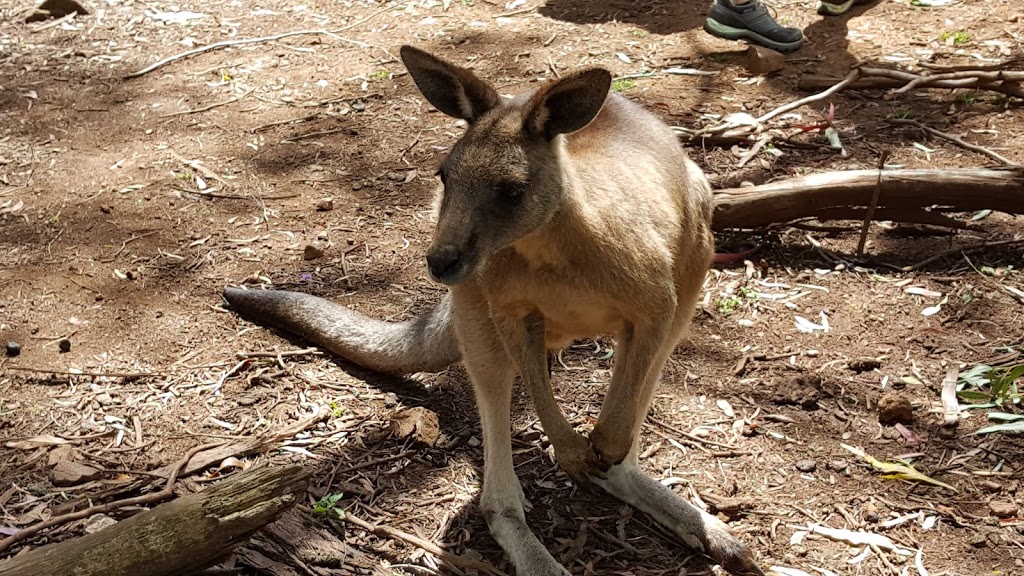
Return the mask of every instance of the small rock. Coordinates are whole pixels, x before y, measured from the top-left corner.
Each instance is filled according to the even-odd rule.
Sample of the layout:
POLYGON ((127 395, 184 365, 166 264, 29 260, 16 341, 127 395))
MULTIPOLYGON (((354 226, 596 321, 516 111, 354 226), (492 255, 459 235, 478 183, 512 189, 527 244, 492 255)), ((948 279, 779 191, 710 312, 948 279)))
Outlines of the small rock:
POLYGON ((437 414, 427 408, 415 407, 397 412, 392 415, 389 426, 390 432, 399 438, 413 437, 414 441, 429 446, 434 446, 438 439, 439 433, 439 424, 437 414))
POLYGON ((21 346, 18 342, 12 341, 8 341, 6 344, 6 355, 9 357, 15 357, 20 355, 21 350, 21 346))
POLYGON ((103 529, 116 524, 116 520, 103 514, 94 514, 88 518, 84 526, 84 531, 89 534, 97 532, 103 529))
POLYGON ((74 458, 74 448, 68 444, 63 444, 55 447, 47 454, 48 462, 48 466, 53 467, 62 462, 72 461, 74 458))
POLYGON ((998 518, 1008 518, 1013 517, 1017 514, 1017 509, 1015 504, 1011 502, 993 500, 989 502, 989 509, 994 516, 998 518))
POLYGON ((864 520, 869 523, 876 523, 880 520, 880 516, 877 507, 873 503, 869 502, 864 505, 864 520))
POLYGON ((841 473, 847 471, 849 466, 847 461, 840 459, 836 459, 829 462, 829 468, 836 472, 840 472, 841 473))
POLYGON ((810 459, 806 459, 798 461, 795 465, 798 470, 802 472, 809 473, 816 471, 816 462, 810 459))
POLYGON ((798 405, 805 410, 816 410, 821 395, 819 390, 822 384, 821 379, 815 375, 810 376, 798 376, 779 383, 771 399, 772 403, 783 405, 798 405))
POLYGON ((30 23, 44 21, 50 19, 61 18, 72 13, 76 12, 80 15, 88 15, 90 12, 75 0, 44 0, 35 10, 25 18, 25 23, 30 23))
POLYGON ((328 240, 329 236, 329 235, 328 231, 324 230, 319 232, 318 232, 317 236, 318 240, 324 241, 328 240))
POLYGON ((316 205, 316 211, 330 211, 334 209, 334 201, 332 197, 326 197, 319 200, 316 205))
POLYGON ((392 171, 388 172, 386 176, 388 180, 395 182, 404 182, 407 176, 407 172, 392 171))
POLYGON ((851 360, 847 365, 849 369, 855 372, 860 373, 874 370, 881 367, 881 363, 879 360, 872 358, 858 358, 860 359, 851 360))
POLYGON ((988 538, 983 534, 976 534, 972 536, 970 543, 972 547, 977 548, 984 548, 988 546, 988 538))
POLYGON ((897 423, 906 425, 912 423, 914 419, 913 408, 909 400, 904 396, 894 393, 886 393, 878 402, 878 419, 881 424, 886 425, 893 425, 897 423))
POLYGON ((305 246, 303 253, 303 258, 308 261, 309 260, 314 260, 320 258, 324 256, 324 251, 314 245, 310 244, 305 246))
POLYGON ((481 441, 475 436, 471 436, 467 441, 467 444, 472 447, 478 447, 481 445, 481 441))
POLYGON ((386 407, 396 407, 399 403, 399 397, 394 393, 385 393, 384 396, 384 402, 386 407))
POLYGON ((766 74, 780 70, 784 67, 785 61, 785 57, 780 53, 764 47, 752 45, 748 48, 747 55, 747 69, 753 74, 761 75, 766 74))
POLYGON ((115 401, 111 395, 107 393, 101 393, 96 396, 96 401, 102 406, 107 406, 115 403, 115 401))
POLYGON ((58 343, 59 348, 62 353, 68 353, 71 349, 71 341, 66 338, 62 338, 58 343))
POLYGON ((61 461, 56 464, 51 471, 51 481, 55 487, 68 487, 73 486, 100 478, 102 474, 99 470, 79 463, 67 461, 61 461))

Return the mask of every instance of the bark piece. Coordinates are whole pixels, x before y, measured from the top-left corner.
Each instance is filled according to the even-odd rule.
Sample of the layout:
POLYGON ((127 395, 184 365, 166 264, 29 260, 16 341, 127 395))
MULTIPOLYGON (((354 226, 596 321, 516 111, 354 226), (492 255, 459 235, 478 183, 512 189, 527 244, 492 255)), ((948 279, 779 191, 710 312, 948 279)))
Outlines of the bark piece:
POLYGON ((88 535, 35 549, 0 563, 0 576, 180 576, 195 573, 215 563, 261 528, 300 500, 307 487, 309 473, 298 466, 276 466, 260 465, 228 478, 202 492, 189 495, 161 505, 88 535))

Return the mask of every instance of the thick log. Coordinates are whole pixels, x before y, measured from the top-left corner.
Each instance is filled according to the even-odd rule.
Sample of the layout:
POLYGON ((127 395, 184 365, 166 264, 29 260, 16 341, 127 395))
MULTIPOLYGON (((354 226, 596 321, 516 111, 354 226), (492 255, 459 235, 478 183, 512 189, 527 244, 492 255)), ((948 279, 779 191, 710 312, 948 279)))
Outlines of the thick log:
POLYGON ((298 466, 276 466, 260 465, 226 479, 206 490, 161 505, 91 534, 32 550, 0 563, 0 576, 182 576, 194 574, 216 563, 237 546, 247 541, 255 531, 271 522, 301 499, 307 488, 309 473, 298 466))
MULTIPOLYGON (((858 170, 816 174, 750 187, 715 190, 714 229, 753 228, 788 222, 800 218, 815 217, 839 220, 847 209, 851 219, 863 218, 863 208, 869 205, 880 173, 875 170, 858 170)), ((1015 214, 1024 214, 1024 167, 977 169, 883 170, 881 179, 878 209, 895 214, 899 211, 914 211, 935 206, 952 208, 958 211, 989 209, 1015 214)))

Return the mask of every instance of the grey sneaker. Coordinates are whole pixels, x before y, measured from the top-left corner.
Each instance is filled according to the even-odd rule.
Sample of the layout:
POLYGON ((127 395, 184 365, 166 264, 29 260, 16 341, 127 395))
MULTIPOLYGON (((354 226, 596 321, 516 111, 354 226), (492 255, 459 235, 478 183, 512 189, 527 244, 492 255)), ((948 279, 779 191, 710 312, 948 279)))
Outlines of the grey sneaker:
POLYGON ((801 29, 780 26, 768 12, 767 8, 758 0, 752 0, 745 4, 736 5, 729 0, 717 0, 710 9, 703 30, 716 37, 732 40, 744 39, 756 44, 784 53, 796 51, 802 46, 804 38, 801 29))

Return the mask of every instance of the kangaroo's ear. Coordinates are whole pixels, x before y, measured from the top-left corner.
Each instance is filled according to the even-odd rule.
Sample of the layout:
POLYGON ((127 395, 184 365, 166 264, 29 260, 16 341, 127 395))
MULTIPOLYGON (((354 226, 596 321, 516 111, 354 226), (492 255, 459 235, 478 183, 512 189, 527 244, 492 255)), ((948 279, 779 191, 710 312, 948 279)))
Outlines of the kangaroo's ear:
POLYGON ((488 83, 480 79, 469 70, 452 64, 424 51, 408 45, 403 45, 400 50, 400 56, 417 87, 430 104, 447 115, 473 122, 500 102, 500 96, 488 83))
POLYGON ((525 106, 526 112, 524 128, 527 133, 534 136, 542 136, 549 141, 559 134, 574 132, 589 124, 599 113, 608 95, 612 80, 610 72, 604 69, 593 68, 577 71, 540 89, 525 106))

